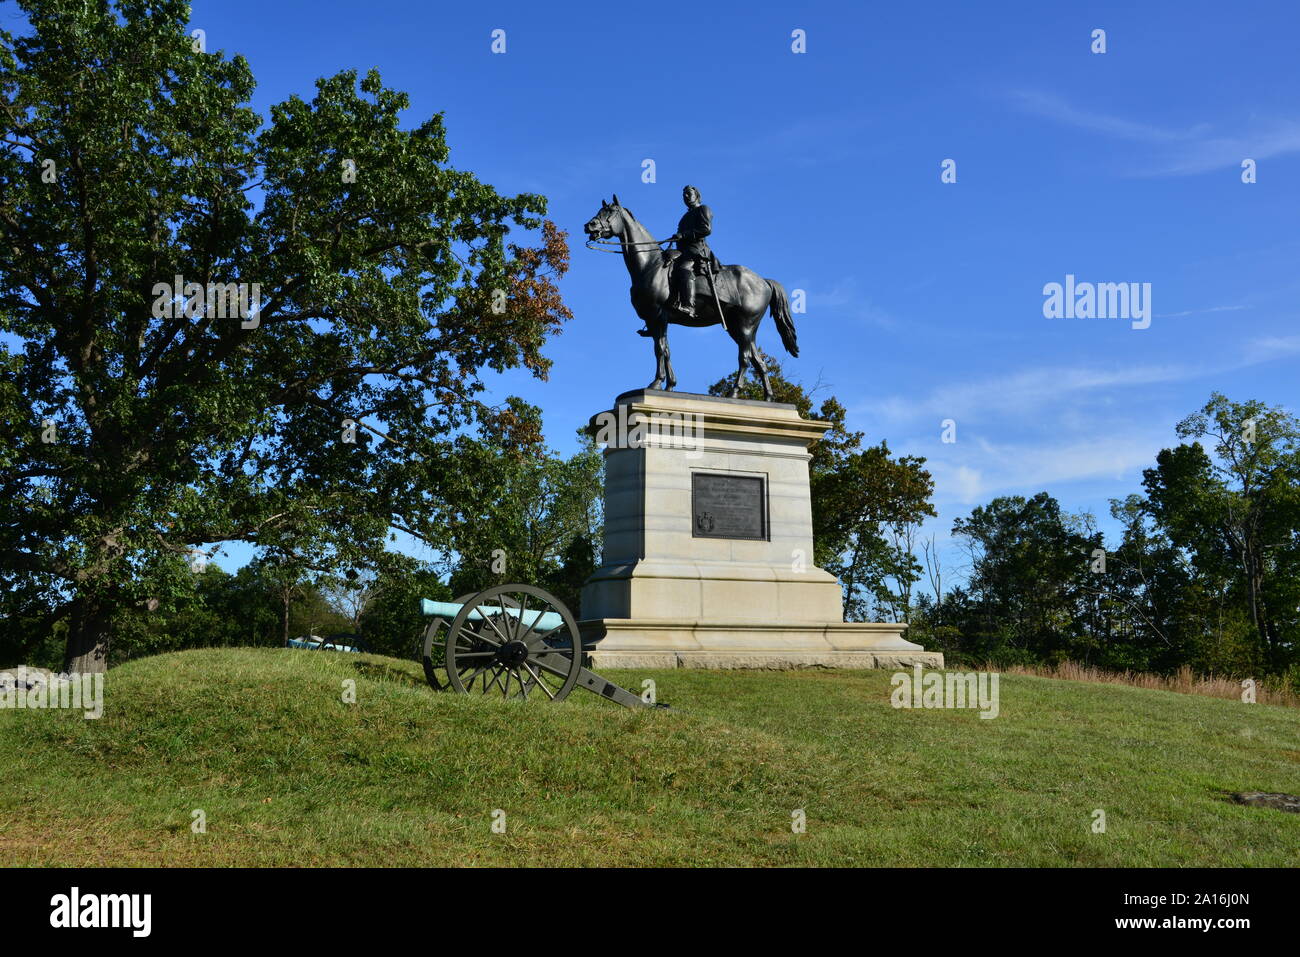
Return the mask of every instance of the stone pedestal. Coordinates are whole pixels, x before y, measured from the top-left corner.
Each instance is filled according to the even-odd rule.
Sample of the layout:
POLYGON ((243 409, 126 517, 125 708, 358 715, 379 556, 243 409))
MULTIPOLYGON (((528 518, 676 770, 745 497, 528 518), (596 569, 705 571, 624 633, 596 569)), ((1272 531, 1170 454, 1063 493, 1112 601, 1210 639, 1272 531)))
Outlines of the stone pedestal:
POLYGON ((619 396, 613 409, 593 417, 589 428, 605 449, 605 537, 602 564, 583 586, 580 626, 596 667, 654 667, 753 668, 942 666, 942 657, 902 638, 906 624, 843 623, 840 585, 832 575, 814 565, 808 467, 810 444, 823 436, 828 424, 801 418, 794 406, 653 390, 640 390, 619 396))

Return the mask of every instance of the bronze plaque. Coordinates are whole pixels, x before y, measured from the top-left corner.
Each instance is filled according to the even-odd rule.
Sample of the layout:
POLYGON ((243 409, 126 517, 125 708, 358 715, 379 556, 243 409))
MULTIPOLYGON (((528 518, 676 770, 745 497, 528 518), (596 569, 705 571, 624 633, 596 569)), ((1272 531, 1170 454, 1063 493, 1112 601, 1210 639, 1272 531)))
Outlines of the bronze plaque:
POLYGON ((765 478, 756 476, 740 476, 692 473, 693 537, 763 540, 767 538, 767 511, 765 478))

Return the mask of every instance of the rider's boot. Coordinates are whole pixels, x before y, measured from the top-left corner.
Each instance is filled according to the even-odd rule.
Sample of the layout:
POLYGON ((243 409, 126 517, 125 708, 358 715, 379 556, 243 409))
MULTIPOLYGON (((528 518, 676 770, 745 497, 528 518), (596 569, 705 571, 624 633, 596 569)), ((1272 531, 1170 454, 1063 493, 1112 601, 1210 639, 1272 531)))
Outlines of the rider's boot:
POLYGON ((682 277, 677 310, 689 318, 695 318, 696 314, 694 306, 695 300, 695 277, 693 271, 689 270, 682 277))

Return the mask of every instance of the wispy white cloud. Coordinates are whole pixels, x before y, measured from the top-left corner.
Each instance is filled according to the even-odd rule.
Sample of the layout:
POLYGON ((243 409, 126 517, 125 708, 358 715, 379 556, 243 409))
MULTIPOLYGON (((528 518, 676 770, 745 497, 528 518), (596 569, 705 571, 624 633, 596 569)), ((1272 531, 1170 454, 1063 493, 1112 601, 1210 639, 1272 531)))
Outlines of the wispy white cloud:
POLYGON ((1151 172, 1174 175, 1195 174, 1228 167, 1239 167, 1244 159, 1249 158, 1259 161, 1293 153, 1300 152, 1300 123, 1292 120, 1270 120, 1268 125, 1253 131, 1233 135, 1207 137, 1190 144, 1186 151, 1169 159, 1165 166, 1151 172))
POLYGON ((845 277, 823 292, 813 288, 808 289, 808 310, 821 309, 833 311, 850 319, 881 328, 893 329, 902 325, 898 319, 875 303, 861 291, 858 281, 852 277, 845 277))
POLYGON ((1300 334, 1288 336, 1272 336, 1255 338, 1246 343, 1244 353, 1250 364, 1268 361, 1300 354, 1300 334))
POLYGON ((993 495, 1018 492, 1031 493, 1065 483, 1090 479, 1127 479, 1140 469, 1151 465, 1162 442, 1168 443, 1167 433, 1154 432, 1118 435, 1106 433, 1086 438, 1073 438, 1059 442, 994 443, 976 440, 952 447, 954 451, 945 458, 930 457, 927 466, 935 477, 937 502, 970 505, 985 501, 993 495))
POLYGON ((866 401, 854 409, 889 422, 901 423, 926 418, 953 418, 959 421, 985 418, 1005 414, 1023 416, 1051 404, 1057 404, 1071 394, 1098 389, 1179 381, 1195 375, 1189 368, 1175 365, 1151 365, 1112 369, 1054 367, 1029 370, 1009 375, 992 377, 944 386, 920 398, 895 396, 866 401))
POLYGON ((1152 161, 1134 169, 1134 175, 1191 175, 1229 167, 1239 167, 1243 159, 1250 158, 1257 161, 1300 152, 1300 120, 1281 118, 1260 119, 1249 129, 1220 132, 1207 122, 1184 128, 1168 127, 1077 107, 1061 97, 1046 92, 1018 90, 1011 92, 1010 99, 1020 110, 1069 126, 1132 142, 1146 144, 1157 152, 1152 161))
POLYGON ((1068 406, 1071 397, 1090 392, 1195 380, 1290 356, 1300 354, 1300 335, 1256 337, 1243 343, 1239 355, 1204 364, 1153 364, 1111 368, 1077 367, 1044 367, 942 386, 923 396, 890 396, 866 400, 853 406, 852 411, 872 416, 885 423, 900 425, 932 419, 952 418, 960 421, 982 421, 1009 414, 1019 418, 1055 407, 1068 406))
POLYGON ((1022 110, 1063 124, 1137 142, 1163 143, 1192 141, 1210 130, 1207 124, 1199 124, 1184 130, 1170 129, 1106 114, 1079 109, 1061 97, 1040 91, 1017 90, 1010 93, 1012 101, 1022 110))
POLYGON ((1107 480, 1133 482, 1141 468, 1150 467, 1159 449, 1175 441, 1169 423, 1127 413, 1141 404, 1137 399, 1126 400, 1124 389, 1209 377, 1300 354, 1300 335, 1258 337, 1243 343, 1239 353, 1214 364, 1145 364, 1125 368, 1047 367, 946 385, 918 397, 891 396, 856 404, 851 411, 874 420, 884 432, 895 435, 912 431, 912 440, 893 443, 901 453, 924 455, 936 483, 936 503, 969 507, 998 494, 1030 493, 1072 482, 1107 480), (950 418, 957 422, 957 442, 941 443, 941 421, 950 418), (990 440, 989 426, 1010 439, 990 440), (1013 432, 997 426, 1001 423, 1015 423, 1013 432))
POLYGON ((1239 311, 1250 308, 1249 306, 1243 305, 1229 305, 1227 306, 1218 306, 1205 309, 1187 310, 1177 312, 1156 314, 1154 318, 1173 318, 1204 314, 1239 311))

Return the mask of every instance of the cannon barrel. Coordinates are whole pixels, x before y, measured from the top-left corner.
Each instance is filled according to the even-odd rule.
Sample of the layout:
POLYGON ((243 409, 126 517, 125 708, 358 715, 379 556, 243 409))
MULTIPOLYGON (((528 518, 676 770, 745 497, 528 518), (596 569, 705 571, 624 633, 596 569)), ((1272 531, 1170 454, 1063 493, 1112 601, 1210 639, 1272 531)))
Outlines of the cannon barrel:
MULTIPOLYGON (((528 609, 522 613, 524 622, 532 631, 547 632, 562 626, 564 622, 562 616, 555 612, 545 612, 538 610, 528 609)), ((429 599, 421 599, 421 609, 424 616, 454 619, 464 606, 456 603, 434 601, 429 599)), ((514 617, 520 617, 521 613, 519 609, 496 606, 478 606, 469 613, 468 620, 479 621, 491 615, 503 612, 514 617)))

